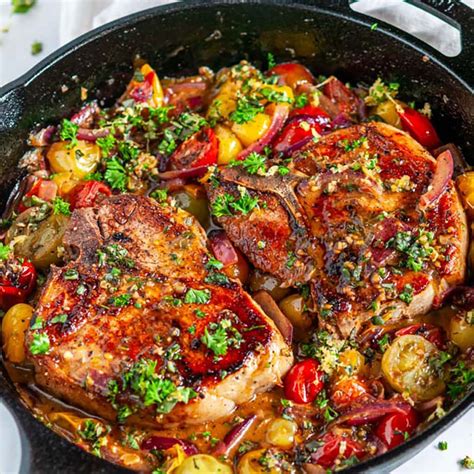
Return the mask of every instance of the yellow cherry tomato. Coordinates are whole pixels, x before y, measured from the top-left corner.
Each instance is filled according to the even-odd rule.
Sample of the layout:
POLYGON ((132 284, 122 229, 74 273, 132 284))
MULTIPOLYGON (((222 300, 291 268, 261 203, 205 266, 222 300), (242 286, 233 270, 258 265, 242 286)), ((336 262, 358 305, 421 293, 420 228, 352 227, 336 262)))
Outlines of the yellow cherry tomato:
POLYGON ((290 321, 294 328, 296 337, 300 339, 304 338, 309 328, 311 327, 312 321, 305 308, 305 299, 299 294, 293 294, 286 297, 280 301, 279 306, 281 310, 290 321))
POLYGON ((214 130, 219 142, 218 161, 218 165, 223 165, 227 164, 235 159, 242 150, 242 145, 239 140, 233 132, 227 127, 221 125, 217 125, 214 130))
POLYGON ((271 122, 271 117, 263 113, 259 113, 251 120, 245 123, 241 124, 234 123, 232 126, 232 131, 237 137, 246 148, 258 140, 266 133, 270 126, 271 122))
POLYGON ((401 393, 407 393, 414 401, 424 401, 429 400, 441 394, 445 389, 445 385, 443 379, 430 362, 439 355, 439 351, 433 344, 423 337, 418 335, 405 335, 397 338, 393 341, 385 352, 382 359, 382 372, 384 376, 393 389, 401 393))
POLYGON ((86 175, 95 171, 100 160, 100 148, 95 144, 80 140, 76 146, 67 149, 69 142, 62 141, 53 143, 47 153, 47 157, 53 172, 58 173, 70 172, 74 178, 83 179, 86 175))
POLYGON ((456 183, 461 195, 464 206, 470 218, 474 218, 474 171, 470 171, 461 175, 457 178, 456 183))
POLYGON ((208 110, 207 116, 208 118, 213 117, 217 119, 222 118, 227 119, 232 112, 236 109, 237 101, 237 93, 239 89, 238 84, 228 79, 220 88, 218 93, 213 100, 208 110))
POLYGON ((364 372, 365 368, 365 357, 358 351, 354 349, 347 349, 339 355, 339 357, 341 364, 338 371, 339 372, 344 375, 356 375, 364 372))
POLYGON ((25 340, 25 332, 29 326, 34 309, 32 306, 21 303, 13 306, 6 313, 2 321, 2 332, 3 350, 8 360, 14 363, 22 363, 25 358, 24 342, 25 340))
POLYGON ((186 458, 173 472, 173 474, 232 474, 232 468, 227 464, 221 462, 212 456, 204 454, 198 454, 186 458))
POLYGON ((295 439, 295 435, 298 429, 296 423, 292 421, 282 418, 278 418, 273 420, 267 429, 266 436, 267 441, 271 444, 278 447, 285 448, 289 448, 293 446, 295 439))
POLYGON ((449 335, 449 339, 453 341, 461 350, 465 351, 469 348, 474 346, 474 311, 473 310, 465 312, 464 311, 451 317, 448 331, 449 335))
POLYGON ((58 188, 58 193, 60 196, 64 196, 68 194, 80 181, 79 179, 75 178, 74 174, 70 171, 66 172, 57 173, 52 176, 52 180, 57 184, 58 188))

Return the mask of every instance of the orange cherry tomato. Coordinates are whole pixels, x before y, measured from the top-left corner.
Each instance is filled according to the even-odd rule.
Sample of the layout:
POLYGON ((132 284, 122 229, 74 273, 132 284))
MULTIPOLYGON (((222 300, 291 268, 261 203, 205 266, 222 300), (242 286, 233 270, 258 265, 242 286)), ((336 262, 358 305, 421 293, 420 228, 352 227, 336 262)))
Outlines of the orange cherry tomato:
POLYGON ((282 63, 271 68, 268 72, 269 76, 275 75, 279 77, 281 85, 286 85, 294 88, 301 84, 306 82, 312 84, 315 80, 313 74, 304 66, 298 63, 282 63))
POLYGON ((368 388, 365 382, 357 377, 343 377, 336 382, 332 387, 330 399, 337 410, 349 405, 362 396, 368 394, 368 388))

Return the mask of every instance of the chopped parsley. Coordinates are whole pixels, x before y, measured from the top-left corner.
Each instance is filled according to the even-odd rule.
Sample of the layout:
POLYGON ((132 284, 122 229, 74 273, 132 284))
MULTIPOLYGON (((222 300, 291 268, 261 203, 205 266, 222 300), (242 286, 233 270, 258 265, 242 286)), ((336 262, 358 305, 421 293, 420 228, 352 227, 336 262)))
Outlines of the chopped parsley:
POLYGON ((378 27, 378 23, 376 22, 375 22, 371 24, 370 29, 371 31, 375 31, 378 27))
POLYGON ((237 104, 236 110, 230 115, 230 119, 237 124, 244 124, 248 122, 253 120, 258 114, 264 112, 264 106, 256 99, 248 97, 242 97, 238 99, 237 104))
POLYGON ((396 96, 399 88, 399 84, 395 82, 388 83, 387 85, 379 78, 378 78, 369 89, 368 94, 364 99, 367 105, 374 106, 383 102, 387 100, 387 96, 392 98, 396 96))
POLYGON ((226 193, 218 196, 211 205, 211 211, 213 215, 217 217, 232 216, 234 211, 240 212, 244 215, 246 215, 258 206, 258 197, 252 197, 248 191, 244 187, 238 199, 231 195, 226 193))
POLYGON ((0 243, 0 260, 3 261, 7 260, 11 254, 12 252, 11 246, 0 243))
POLYGON ((284 91, 279 91, 269 87, 264 87, 259 91, 262 96, 269 102, 274 103, 292 103, 293 99, 284 91))
POLYGON ((262 172, 265 172, 265 168, 266 158, 265 156, 255 152, 251 152, 244 160, 234 161, 229 164, 230 167, 241 166, 250 174, 258 174, 262 172))
POLYGON ((35 333, 29 348, 31 354, 36 355, 40 355, 45 354, 49 351, 50 347, 50 343, 48 335, 43 333, 35 333))
POLYGON ((216 358, 225 354, 226 356, 229 346, 240 347, 242 336, 236 329, 232 327, 232 322, 228 319, 224 319, 217 323, 210 323, 205 329, 204 334, 201 338, 201 342, 210 350, 213 352, 216 358))
POLYGON ((178 402, 187 403, 198 394, 192 389, 187 387, 177 387, 173 381, 156 372, 157 361, 149 359, 141 359, 122 375, 122 390, 130 389, 130 391, 139 397, 145 406, 155 405, 157 413, 169 413, 178 402))
POLYGON ((301 108, 307 105, 309 102, 307 94, 303 93, 295 97, 295 108, 301 108))
POLYGON ((268 69, 271 69, 276 66, 276 63, 274 55, 270 52, 268 52, 267 55, 267 59, 268 69))
POLYGON ((66 280, 75 280, 79 279, 79 274, 78 270, 74 268, 71 268, 65 271, 63 277, 66 280))
POLYGON ((211 272, 204 280, 206 283, 219 285, 223 286, 230 282, 229 281, 228 277, 224 274, 219 272, 211 272))
POLYGON ((51 323, 53 324, 60 323, 64 324, 67 320, 68 319, 68 315, 63 313, 56 316, 51 319, 51 323))
POLYGON ((420 232, 418 236, 415 236, 408 232, 398 232, 395 236, 386 243, 386 247, 391 247, 406 255, 406 260, 403 265, 413 271, 418 272, 423 269, 424 262, 428 260, 435 250, 430 244, 433 242, 434 236, 433 232, 420 232))
POLYGON ((114 265, 125 266, 123 267, 133 268, 135 265, 134 261, 128 257, 128 252, 125 248, 118 244, 110 244, 103 247, 97 251, 97 253, 99 260, 99 266, 104 266, 105 264, 114 265))
POLYGON ((111 299, 111 304, 116 307, 123 307, 128 306, 131 302, 132 296, 129 294, 121 294, 111 299))
POLYGON ((103 437, 108 434, 111 428, 106 428, 99 422, 92 419, 87 419, 82 423, 82 428, 77 430, 77 432, 81 438, 91 443, 92 450, 92 454, 101 457, 100 446, 101 448, 103 437))
POLYGON ((459 361, 456 366, 451 369, 449 375, 449 381, 447 384, 447 394, 451 399, 455 399, 459 398, 465 394, 474 382, 474 370, 466 365, 464 361, 459 361))
POLYGON ((69 216, 71 215, 70 204, 70 203, 64 200, 60 197, 55 197, 52 202, 53 214, 58 215, 62 215, 69 216))
POLYGON ((411 303, 413 299, 414 290, 412 286, 410 284, 406 284, 403 289, 403 290, 398 296, 399 299, 407 304, 411 303))
POLYGON ((440 441, 438 444, 438 449, 442 451, 444 451, 448 449, 448 445, 447 441, 440 441))
POLYGON ((211 270, 221 270, 223 267, 224 266, 222 262, 217 259, 213 257, 210 257, 205 266, 206 266, 206 269, 211 270))
POLYGON ((258 197, 252 197, 249 192, 245 189, 243 189, 239 198, 230 204, 230 205, 235 211, 240 212, 244 215, 246 215, 251 212, 254 208, 258 206, 258 197))
POLYGON ((32 55, 36 55, 40 54, 43 50, 43 45, 42 43, 38 41, 34 41, 31 46, 31 53, 32 55))
POLYGON ((68 119, 63 119, 61 123, 60 136, 62 140, 70 142, 67 147, 70 148, 77 146, 78 143, 77 134, 79 127, 68 119))
POLYGON ((206 304, 210 301, 211 297, 211 293, 208 289, 202 290, 198 290, 190 288, 186 293, 183 301, 187 304, 206 304))
POLYGON ((13 13, 22 13, 20 14, 26 13, 35 5, 36 1, 37 0, 11 0, 12 10, 13 13))
POLYGON ((155 199, 159 202, 161 203, 166 201, 167 199, 167 193, 168 193, 167 189, 155 189, 149 196, 155 199))
POLYGON ((128 176, 126 170, 117 157, 114 157, 106 161, 106 170, 104 176, 105 181, 114 189, 117 189, 123 192, 126 190, 126 186, 128 182, 128 176))
POLYGON ((99 138, 96 140, 96 144, 98 145, 101 150, 102 156, 106 158, 109 157, 116 144, 116 140, 111 130, 108 135, 104 137, 99 138))

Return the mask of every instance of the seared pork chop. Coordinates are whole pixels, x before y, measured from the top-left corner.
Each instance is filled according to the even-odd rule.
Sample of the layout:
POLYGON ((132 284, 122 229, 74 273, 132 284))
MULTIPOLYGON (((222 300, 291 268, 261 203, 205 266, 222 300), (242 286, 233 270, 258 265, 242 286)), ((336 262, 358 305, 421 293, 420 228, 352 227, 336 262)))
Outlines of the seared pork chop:
POLYGON ((245 214, 236 210, 217 217, 227 234, 256 267, 281 279, 284 285, 309 283, 321 329, 338 330, 345 338, 353 331, 359 332, 366 321, 381 325, 384 321, 423 313, 439 303, 447 290, 463 281, 468 237, 465 216, 452 180, 426 205, 421 205, 432 186, 438 162, 421 146, 404 132, 382 123, 370 123, 339 130, 310 143, 292 157, 291 174, 266 176, 250 175, 240 167, 223 168, 216 174, 222 186, 206 185, 212 207, 215 211, 215 203, 227 198, 231 202, 245 193, 258 200, 252 210, 245 214))
POLYGON ((166 423, 197 424, 229 415, 236 405, 249 401, 256 393, 264 391, 278 383, 292 363, 292 353, 273 323, 237 282, 231 281, 219 271, 220 264, 207 252, 205 232, 192 216, 181 210, 159 204, 148 198, 122 194, 105 200, 100 207, 74 210, 64 241, 71 260, 63 267, 53 269, 39 300, 33 326, 27 333, 27 347, 35 341, 43 341, 45 350, 28 354, 34 364, 37 382, 51 392, 77 406, 110 419, 131 420, 135 423, 155 425, 166 423))

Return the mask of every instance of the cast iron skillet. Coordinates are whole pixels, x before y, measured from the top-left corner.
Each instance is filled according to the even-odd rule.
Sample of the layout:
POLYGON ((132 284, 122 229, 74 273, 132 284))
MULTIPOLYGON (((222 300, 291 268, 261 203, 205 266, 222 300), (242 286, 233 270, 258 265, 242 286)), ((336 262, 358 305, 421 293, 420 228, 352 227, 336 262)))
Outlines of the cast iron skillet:
MULTIPOLYGON (((281 1, 275 0, 229 1, 197 1, 193 0, 144 11, 118 20, 88 33, 55 52, 28 73, 0 90, 0 206, 4 202, 19 175, 15 165, 25 150, 28 133, 35 126, 56 121, 76 111, 80 103, 80 86, 96 92, 96 97, 108 103, 122 92, 132 73, 132 63, 135 56, 140 55, 156 67, 160 75, 177 75, 195 72, 198 66, 207 65, 216 68, 247 58, 259 64, 271 50, 279 61, 297 59, 308 65, 316 72, 326 74, 333 73, 345 80, 372 82, 379 75, 385 79, 398 81, 411 98, 430 101, 434 112, 435 124, 443 141, 457 143, 469 159, 474 149, 474 98, 472 94, 474 47, 470 37, 474 18, 470 9, 456 1, 434 0, 430 2, 412 2, 443 18, 449 23, 461 29, 463 37, 463 52, 455 58, 447 59, 431 48, 395 28, 382 24, 373 32, 370 28, 372 20, 351 10, 347 1, 281 1)), ((19 423, 23 439, 22 472, 46 473, 67 472, 127 472, 122 469, 93 457, 67 442, 36 421, 24 407, 4 373, 0 369, 0 396, 12 410, 19 423)), ((454 407, 449 415, 430 426, 426 431, 386 454, 349 469, 344 472, 387 472, 413 456, 467 411, 474 401, 472 393, 454 407)))

